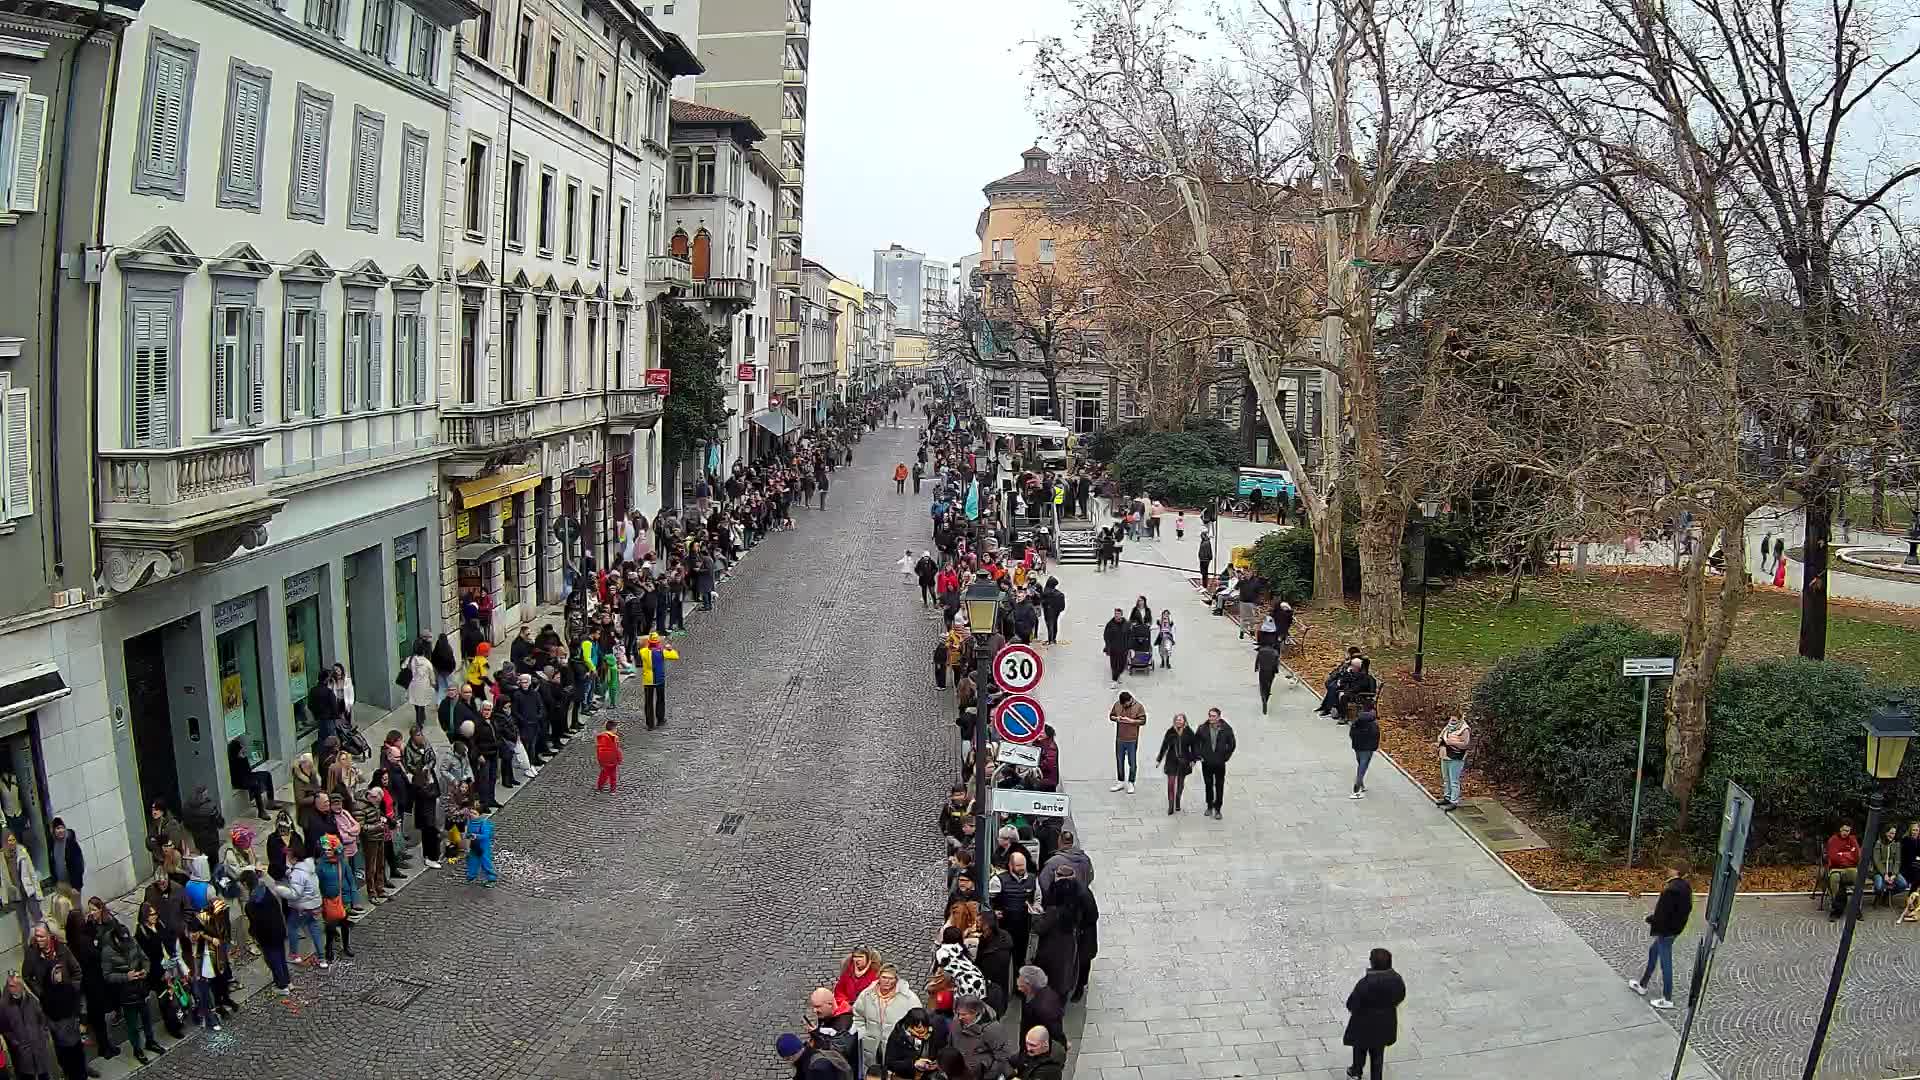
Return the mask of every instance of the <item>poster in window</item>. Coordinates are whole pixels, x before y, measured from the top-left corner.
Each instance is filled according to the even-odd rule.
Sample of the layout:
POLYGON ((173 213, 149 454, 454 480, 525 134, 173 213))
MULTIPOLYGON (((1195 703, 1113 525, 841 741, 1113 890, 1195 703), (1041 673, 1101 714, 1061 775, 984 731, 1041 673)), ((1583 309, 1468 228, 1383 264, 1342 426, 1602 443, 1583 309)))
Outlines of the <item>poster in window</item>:
POLYGON ((243 686, 237 663, 229 663, 224 667, 221 684, 221 699, 226 739, 245 736, 247 725, 243 686))
POLYGON ((299 640, 291 640, 288 646, 288 673, 290 693, 292 698, 297 701, 302 700, 309 689, 306 642, 299 640))

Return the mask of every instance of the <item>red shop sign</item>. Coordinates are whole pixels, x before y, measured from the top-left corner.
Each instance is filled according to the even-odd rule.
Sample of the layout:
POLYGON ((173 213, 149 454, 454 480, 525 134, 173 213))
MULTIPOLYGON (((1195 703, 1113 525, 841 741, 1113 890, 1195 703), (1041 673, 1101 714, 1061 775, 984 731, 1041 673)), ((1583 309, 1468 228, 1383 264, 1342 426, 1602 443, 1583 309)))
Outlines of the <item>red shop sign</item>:
POLYGON ((737 378, 740 383, 751 383, 756 381, 757 375, 756 365, 752 363, 742 363, 737 366, 737 378))
POLYGON ((650 387, 657 387, 663 394, 670 393, 671 385, 671 369, 659 368, 661 369, 648 369, 645 373, 645 384, 650 387))

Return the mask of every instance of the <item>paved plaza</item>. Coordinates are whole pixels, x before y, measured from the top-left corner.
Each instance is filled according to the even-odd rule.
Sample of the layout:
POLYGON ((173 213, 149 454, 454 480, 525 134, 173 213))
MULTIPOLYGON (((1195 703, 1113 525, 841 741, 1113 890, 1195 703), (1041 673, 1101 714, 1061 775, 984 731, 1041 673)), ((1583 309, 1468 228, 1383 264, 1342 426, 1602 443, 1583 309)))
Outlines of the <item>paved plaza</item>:
MULTIPOLYGON (((1101 939, 1075 1071, 1076 1080, 1177 1080, 1195 1077, 1337 1077, 1351 1059, 1341 1043, 1345 998, 1376 945, 1391 949, 1409 988, 1388 1070, 1406 1080, 1505 1077, 1638 1080, 1667 1075, 1678 1043, 1675 1034, 1551 908, 1516 883, 1383 759, 1375 759, 1366 800, 1348 800, 1354 762, 1345 729, 1314 716, 1308 691, 1276 692, 1272 715, 1261 717, 1248 647, 1228 620, 1210 617, 1180 573, 1125 563, 1117 573, 1070 566, 1062 577, 1070 604, 1039 695, 1061 737, 1063 786, 1097 873, 1101 939), (1141 595, 1175 614, 1180 638, 1172 669, 1122 680, 1149 709, 1136 794, 1113 793, 1111 691, 1100 647, 1100 624, 1141 595), (1229 768, 1224 821, 1204 819, 1197 771, 1180 816, 1167 816, 1163 777, 1150 763, 1173 711, 1200 722, 1209 706, 1220 706, 1236 730, 1239 748, 1229 768)), ((1195 532, 1177 546, 1168 527, 1165 542, 1128 544, 1127 559, 1192 565, 1195 532)), ((1683 1077, 1711 1075, 1691 1059, 1683 1077)))

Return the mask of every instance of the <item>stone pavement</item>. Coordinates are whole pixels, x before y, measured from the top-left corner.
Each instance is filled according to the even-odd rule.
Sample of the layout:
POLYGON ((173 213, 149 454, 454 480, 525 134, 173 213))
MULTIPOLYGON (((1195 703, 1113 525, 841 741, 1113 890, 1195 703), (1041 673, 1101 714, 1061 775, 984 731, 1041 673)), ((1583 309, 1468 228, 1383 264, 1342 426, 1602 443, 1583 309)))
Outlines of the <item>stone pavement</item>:
MULTIPOLYGON (((1236 640, 1232 623, 1211 617, 1181 575, 1125 563, 1106 575, 1080 565, 1057 570, 1070 601, 1039 695, 1061 739, 1063 788, 1095 868, 1101 939, 1075 1066, 1075 1080, 1177 1080, 1194 1077, 1338 1077, 1351 1058, 1342 1044, 1346 996, 1376 945, 1391 949, 1409 990, 1389 1068, 1395 1078, 1430 1080, 1523 1076, 1543 1080, 1641 1080, 1668 1075, 1677 1036, 1550 907, 1516 883, 1383 759, 1375 759, 1366 800, 1348 800, 1355 762, 1344 729, 1314 716, 1309 691, 1276 689, 1272 716, 1260 716, 1248 645, 1236 640), (1099 630, 1115 606, 1129 608, 1140 594, 1174 613, 1180 638, 1172 669, 1122 680, 1148 707, 1137 794, 1115 793, 1109 689, 1099 630), (1174 710, 1199 723, 1209 706, 1222 707, 1240 746, 1228 770, 1224 821, 1203 819, 1200 776, 1191 777, 1183 815, 1167 816, 1163 776, 1151 762, 1174 710)), ((1196 532, 1174 544, 1169 515, 1162 541, 1129 544, 1128 559, 1193 565, 1196 532)), ((1244 542, 1258 527, 1232 521, 1226 542, 1244 542)), ((1683 1076, 1701 1080, 1712 1074, 1691 1060, 1683 1076)))
POLYGON ((649 734, 636 716, 637 693, 621 700, 628 749, 618 797, 595 796, 592 741, 577 740, 498 814, 500 888, 480 891, 446 870, 428 872, 354 929, 356 960, 295 974, 290 1004, 256 996, 218 1036, 196 1035, 143 1072, 157 1076, 217 1080, 341 1077, 733 1080, 791 1075, 771 1050, 776 1034, 797 1028, 810 988, 833 980, 851 946, 873 945, 917 988, 922 984, 944 893, 941 845, 931 815, 955 768, 951 702, 934 691, 925 659, 931 632, 914 594, 890 570, 901 549, 927 547, 924 501, 892 494, 891 466, 911 451, 911 431, 870 433, 856 451, 856 466, 834 473, 830 511, 796 511, 799 527, 759 545, 720 592, 718 611, 694 624, 668 685, 671 726, 649 734))
MULTIPOLYGON (((1730 938, 1717 952, 1707 998, 1695 1024, 1691 1045, 1726 1080, 1774 1080, 1801 1075, 1837 946, 1840 926, 1816 911, 1810 898, 1754 898, 1736 900, 1730 938)), ((1826 1080, 1864 1080, 1920 1074, 1920 1000, 1913 991, 1920 982, 1920 927, 1895 923, 1896 911, 1864 907, 1820 1074, 1826 1080)), ((1555 896, 1546 901, 1624 977, 1636 977, 1644 963, 1646 900, 1555 896)), ((1692 975, 1699 919, 1675 944, 1675 986, 1684 987, 1692 975)), ((1680 1014, 1666 1016, 1677 1028, 1680 1014)))

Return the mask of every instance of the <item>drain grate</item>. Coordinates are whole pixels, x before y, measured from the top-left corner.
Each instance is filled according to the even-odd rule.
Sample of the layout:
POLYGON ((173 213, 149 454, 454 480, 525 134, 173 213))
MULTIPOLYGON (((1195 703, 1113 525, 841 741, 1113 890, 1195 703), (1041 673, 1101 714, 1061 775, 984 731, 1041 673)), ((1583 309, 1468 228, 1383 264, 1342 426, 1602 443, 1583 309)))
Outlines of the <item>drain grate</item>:
POLYGON ((716 827, 715 832, 720 835, 736 835, 744 820, 744 813, 729 813, 723 815, 719 823, 716 827))
POLYGON ((803 679, 803 675, 799 674, 794 674, 789 677, 787 684, 790 688, 796 688, 802 685, 803 679))
POLYGON ((821 606, 824 608, 830 609, 835 607, 838 601, 831 599, 821 600, 821 606))
POLYGON ((428 989, 427 985, 402 979, 388 979, 369 988, 360 995, 360 1000, 397 1012, 406 1010, 428 989))

